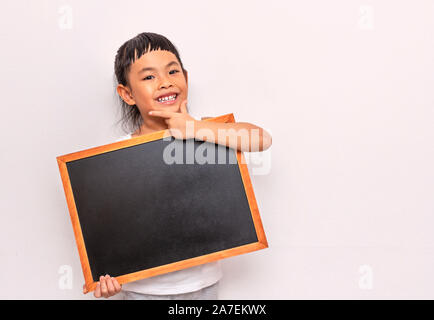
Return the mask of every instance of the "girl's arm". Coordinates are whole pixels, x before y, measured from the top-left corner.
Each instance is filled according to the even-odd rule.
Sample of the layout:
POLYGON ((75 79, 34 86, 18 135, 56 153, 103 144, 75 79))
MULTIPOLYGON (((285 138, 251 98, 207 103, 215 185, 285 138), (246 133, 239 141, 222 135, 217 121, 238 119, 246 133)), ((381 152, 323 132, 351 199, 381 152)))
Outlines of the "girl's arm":
POLYGON ((189 139, 194 137, 199 140, 211 142, 229 147, 241 151, 249 151, 247 152, 262 151, 268 149, 272 143, 272 139, 270 134, 258 126, 246 122, 230 123, 219 123, 207 121, 196 120, 188 114, 186 106, 188 100, 184 100, 180 106, 180 112, 158 111, 150 111, 149 114, 151 116, 164 118, 170 132, 176 139, 189 139))
POLYGON ((266 150, 272 145, 272 138, 270 134, 260 127, 250 123, 245 122, 231 123, 221 123, 206 121, 195 120, 194 125, 194 134, 195 138, 204 141, 220 144, 241 151, 253 152, 266 150))

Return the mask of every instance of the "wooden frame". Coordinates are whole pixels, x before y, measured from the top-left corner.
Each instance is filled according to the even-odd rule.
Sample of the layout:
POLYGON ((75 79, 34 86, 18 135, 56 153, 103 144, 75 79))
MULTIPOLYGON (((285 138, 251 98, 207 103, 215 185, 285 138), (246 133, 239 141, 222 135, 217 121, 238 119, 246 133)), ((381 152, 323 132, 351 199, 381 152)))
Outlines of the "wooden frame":
MULTIPOLYGON (((258 240, 258 242, 245 245, 168 264, 116 277, 117 281, 122 284, 165 273, 183 269, 229 257, 267 248, 268 244, 263 227, 244 156, 242 152, 238 151, 236 153, 239 168, 249 205, 258 240)), ((124 148, 156 140, 162 139, 167 133, 167 129, 149 134, 88 149, 56 157, 57 160, 72 224, 84 276, 86 289, 90 292, 95 290, 97 282, 94 282, 92 275, 82 232, 72 189, 66 164, 68 162, 124 148)), ((208 118, 201 121, 228 122, 235 122, 233 113, 213 118, 208 118)))

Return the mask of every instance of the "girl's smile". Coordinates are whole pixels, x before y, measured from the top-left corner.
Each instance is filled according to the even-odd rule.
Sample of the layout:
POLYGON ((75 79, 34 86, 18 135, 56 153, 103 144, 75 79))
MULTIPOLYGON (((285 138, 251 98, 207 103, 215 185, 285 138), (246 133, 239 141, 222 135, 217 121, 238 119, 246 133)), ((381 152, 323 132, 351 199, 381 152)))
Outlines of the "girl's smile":
POLYGON ((169 93, 161 95, 156 101, 162 104, 170 105, 174 104, 177 100, 178 96, 178 93, 177 93, 171 92, 173 93, 169 93))

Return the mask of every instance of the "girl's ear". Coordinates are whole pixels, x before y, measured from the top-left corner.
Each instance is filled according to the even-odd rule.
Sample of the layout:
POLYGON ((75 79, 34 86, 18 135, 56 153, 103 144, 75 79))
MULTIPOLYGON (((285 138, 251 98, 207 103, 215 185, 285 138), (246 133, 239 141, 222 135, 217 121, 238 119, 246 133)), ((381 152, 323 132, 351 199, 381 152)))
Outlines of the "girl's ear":
POLYGON ((128 88, 121 84, 118 84, 117 89, 116 87, 117 92, 119 95, 127 104, 132 106, 136 104, 135 101, 128 88))

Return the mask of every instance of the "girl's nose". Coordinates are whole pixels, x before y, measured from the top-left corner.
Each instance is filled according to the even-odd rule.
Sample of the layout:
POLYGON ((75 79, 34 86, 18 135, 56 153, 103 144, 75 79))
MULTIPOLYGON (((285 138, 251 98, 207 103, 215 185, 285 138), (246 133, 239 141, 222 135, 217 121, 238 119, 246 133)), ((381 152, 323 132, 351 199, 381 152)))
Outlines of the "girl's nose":
POLYGON ((161 81, 159 88, 168 88, 172 86, 171 82, 166 78, 163 78, 161 81))
POLYGON ((163 88, 168 88, 172 86, 172 84, 168 83, 160 85, 160 89, 163 88))

